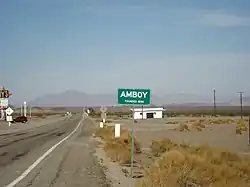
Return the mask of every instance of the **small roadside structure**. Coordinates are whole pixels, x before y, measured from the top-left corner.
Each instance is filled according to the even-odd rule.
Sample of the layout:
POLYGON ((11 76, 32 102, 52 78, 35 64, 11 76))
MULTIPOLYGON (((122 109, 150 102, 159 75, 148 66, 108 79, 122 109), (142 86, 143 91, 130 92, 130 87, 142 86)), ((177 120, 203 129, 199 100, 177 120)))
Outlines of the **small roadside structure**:
MULTIPOLYGON (((152 107, 148 108, 142 107, 140 108, 134 108, 134 119, 159 119, 163 118, 163 111, 164 111, 166 110, 162 107, 152 107)), ((133 109, 130 110, 133 112, 133 109)))

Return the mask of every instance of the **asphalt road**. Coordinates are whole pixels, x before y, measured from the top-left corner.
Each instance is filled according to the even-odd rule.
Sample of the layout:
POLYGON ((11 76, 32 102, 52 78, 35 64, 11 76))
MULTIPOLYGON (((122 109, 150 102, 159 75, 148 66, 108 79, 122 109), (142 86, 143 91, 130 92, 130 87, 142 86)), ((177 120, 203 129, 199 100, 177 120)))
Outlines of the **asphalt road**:
POLYGON ((69 118, 65 118, 64 120, 44 125, 38 127, 5 134, 0 134, 0 187, 10 187, 14 186, 21 187, 26 187, 30 186, 39 187, 72 187, 85 186, 92 187, 109 186, 106 182, 103 170, 96 159, 93 155, 96 144, 92 138, 92 134, 94 126, 90 120, 86 118, 82 120, 82 115, 80 115, 69 118))

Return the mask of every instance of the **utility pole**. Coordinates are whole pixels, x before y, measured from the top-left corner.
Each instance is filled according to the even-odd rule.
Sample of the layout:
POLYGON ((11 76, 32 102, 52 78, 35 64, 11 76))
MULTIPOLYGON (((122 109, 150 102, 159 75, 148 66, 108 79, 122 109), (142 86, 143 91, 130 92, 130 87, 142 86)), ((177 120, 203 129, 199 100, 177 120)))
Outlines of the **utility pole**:
POLYGON ((21 103, 21 109, 20 107, 21 112, 20 110, 20 116, 24 115, 23 114, 23 105, 21 103))
POLYGON ((243 93, 245 92, 238 92, 240 95, 240 100, 241 114, 241 120, 243 117, 243 93))
POLYGON ((29 110, 29 116, 31 120, 32 113, 32 109, 30 105, 29 110))
POLYGON ((27 103, 28 102, 24 101, 23 105, 24 109, 23 107, 23 111, 25 118, 27 115, 27 103))
POLYGON ((249 124, 248 129, 248 135, 249 145, 250 147, 250 115, 248 119, 249 124))
POLYGON ((217 112, 216 109, 216 91, 217 90, 213 89, 213 97, 214 111, 214 115, 215 117, 217 112))

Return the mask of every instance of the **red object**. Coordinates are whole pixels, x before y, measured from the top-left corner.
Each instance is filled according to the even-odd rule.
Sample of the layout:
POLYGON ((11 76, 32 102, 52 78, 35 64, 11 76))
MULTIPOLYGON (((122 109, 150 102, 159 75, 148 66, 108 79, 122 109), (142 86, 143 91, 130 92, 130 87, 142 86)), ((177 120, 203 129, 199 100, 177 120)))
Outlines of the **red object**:
POLYGON ((28 118, 24 116, 21 116, 16 118, 12 121, 16 122, 20 122, 25 123, 28 121, 28 118))

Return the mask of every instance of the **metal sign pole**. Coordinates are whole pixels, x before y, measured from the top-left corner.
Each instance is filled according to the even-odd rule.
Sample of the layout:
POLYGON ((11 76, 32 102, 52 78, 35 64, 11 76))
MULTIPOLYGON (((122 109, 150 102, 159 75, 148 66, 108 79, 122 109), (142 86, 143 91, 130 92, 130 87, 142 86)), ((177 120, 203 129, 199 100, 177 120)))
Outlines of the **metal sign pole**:
POLYGON ((133 171, 134 157, 134 106, 133 104, 132 117, 132 121, 131 136, 131 177, 133 177, 133 171))
POLYGON ((4 114, 3 116, 4 110, 2 108, 0 112, 1 112, 1 120, 5 119, 4 118, 4 114))
POLYGON ((144 119, 143 110, 143 104, 142 107, 142 121, 144 119))

